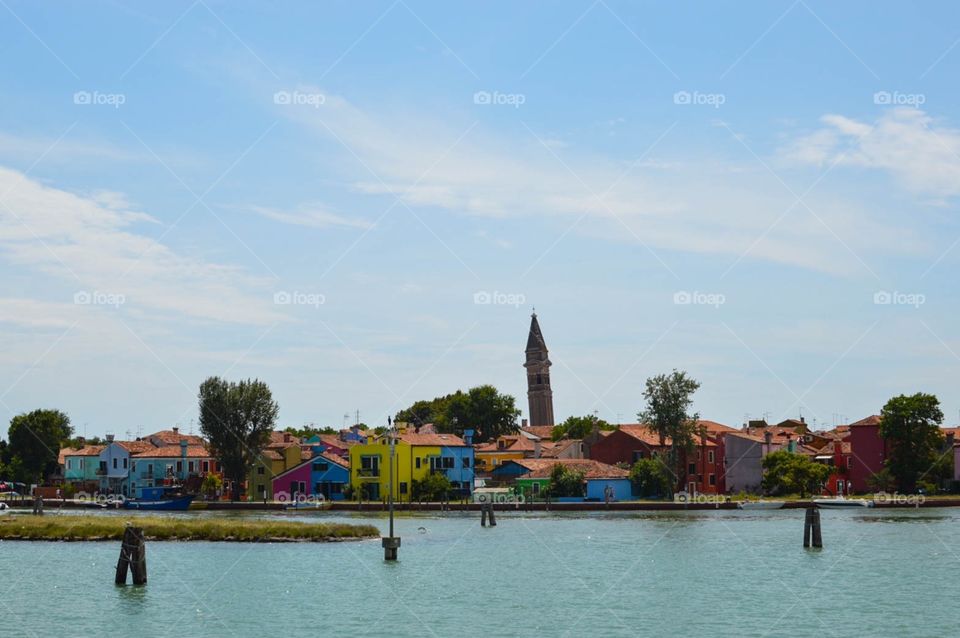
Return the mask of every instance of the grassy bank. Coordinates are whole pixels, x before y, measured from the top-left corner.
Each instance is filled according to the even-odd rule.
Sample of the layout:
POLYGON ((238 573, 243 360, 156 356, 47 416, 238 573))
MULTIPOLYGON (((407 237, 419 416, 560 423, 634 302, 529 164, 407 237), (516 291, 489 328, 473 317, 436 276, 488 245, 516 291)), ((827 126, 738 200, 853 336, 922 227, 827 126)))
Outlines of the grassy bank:
POLYGON ((361 525, 263 520, 240 520, 229 518, 174 518, 135 516, 130 517, 82 516, 48 516, 7 516, 0 519, 0 540, 94 541, 121 540, 128 520, 143 529, 147 540, 262 542, 301 541, 316 542, 349 540, 379 537, 380 531, 372 525, 361 525))

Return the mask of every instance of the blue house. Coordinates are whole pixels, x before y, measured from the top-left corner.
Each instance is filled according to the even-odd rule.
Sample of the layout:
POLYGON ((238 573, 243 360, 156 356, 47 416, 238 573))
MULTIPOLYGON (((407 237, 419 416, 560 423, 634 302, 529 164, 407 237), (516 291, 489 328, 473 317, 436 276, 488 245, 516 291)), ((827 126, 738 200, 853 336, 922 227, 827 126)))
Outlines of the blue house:
POLYGON ((518 459, 507 461, 493 470, 492 477, 502 480, 514 480, 518 489, 532 498, 537 498, 545 493, 550 483, 550 478, 555 466, 562 465, 573 471, 582 472, 584 479, 582 496, 568 496, 557 499, 566 501, 579 500, 604 501, 630 500, 632 496, 632 487, 628 472, 620 468, 589 459, 570 459, 540 458, 538 459, 518 459))

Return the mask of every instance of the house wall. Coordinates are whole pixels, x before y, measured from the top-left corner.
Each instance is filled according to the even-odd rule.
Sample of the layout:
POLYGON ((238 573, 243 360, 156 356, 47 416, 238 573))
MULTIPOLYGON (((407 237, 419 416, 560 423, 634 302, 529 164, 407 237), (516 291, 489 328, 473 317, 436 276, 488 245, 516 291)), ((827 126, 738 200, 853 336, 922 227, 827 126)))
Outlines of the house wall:
POLYGON ((628 434, 620 430, 616 430, 607 435, 590 447, 590 458, 605 463, 612 465, 619 463, 633 464, 639 453, 644 458, 650 458, 652 451, 650 447, 628 434))
POLYGON ((869 492, 868 480, 870 476, 882 470, 886 459, 887 447, 885 441, 879 436, 879 426, 873 425, 859 425, 850 427, 850 440, 853 460, 849 475, 854 491, 861 492, 869 492))
POLYGON ((632 491, 630 479, 624 478, 622 479, 587 479, 586 497, 589 499, 603 501, 605 500, 605 489, 608 486, 613 488, 613 500, 619 501, 632 499, 632 491))
POLYGON ((325 483, 329 491, 324 496, 332 500, 344 500, 343 488, 350 483, 350 470, 322 457, 311 459, 309 465, 311 472, 311 488, 314 495, 321 494, 325 483), (326 470, 314 469, 324 463, 328 464, 326 470))
POLYGON ((115 493, 120 493, 129 497, 129 484, 128 479, 130 471, 130 454, 124 447, 114 442, 110 444, 101 451, 98 460, 98 465, 102 464, 105 468, 105 474, 99 475, 100 486, 101 490, 111 490, 115 493))
POLYGON ((762 473, 763 443, 734 435, 727 434, 725 438, 725 479, 727 492, 738 493, 742 491, 749 493, 761 493, 762 473))

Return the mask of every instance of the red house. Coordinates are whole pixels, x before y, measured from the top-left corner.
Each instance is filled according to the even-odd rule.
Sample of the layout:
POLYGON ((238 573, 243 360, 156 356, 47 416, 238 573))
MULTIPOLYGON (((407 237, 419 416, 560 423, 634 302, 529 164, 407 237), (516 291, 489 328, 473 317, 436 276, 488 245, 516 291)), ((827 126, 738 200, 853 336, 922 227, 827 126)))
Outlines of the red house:
POLYGON ((849 425, 852 462, 849 471, 849 479, 852 484, 853 491, 860 492, 871 491, 867 481, 872 475, 881 471, 884 466, 888 451, 887 442, 879 435, 880 415, 872 415, 849 425))
MULTIPOLYGON (((695 451, 687 456, 687 490, 691 492, 708 493, 721 493, 725 492, 724 475, 724 456, 723 433, 734 429, 715 422, 702 420, 697 423, 704 428, 705 433, 697 442, 695 451)), ((644 424, 625 424, 608 433, 590 446, 589 453, 591 459, 612 465, 619 464, 631 465, 641 458, 650 458, 655 454, 666 452, 671 444, 668 438, 661 447, 659 436, 644 424)))

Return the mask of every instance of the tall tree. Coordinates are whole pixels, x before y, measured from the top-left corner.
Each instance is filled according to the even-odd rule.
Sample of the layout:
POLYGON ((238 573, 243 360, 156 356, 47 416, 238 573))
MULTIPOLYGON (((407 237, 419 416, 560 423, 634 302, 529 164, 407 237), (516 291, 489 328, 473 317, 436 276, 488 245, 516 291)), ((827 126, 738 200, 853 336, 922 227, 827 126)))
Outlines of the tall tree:
POLYGON ((935 468, 944 439, 940 426, 944 418, 937 397, 931 394, 917 393, 909 396, 901 395, 890 399, 881 411, 880 436, 887 440, 889 449, 886 465, 896 482, 899 490, 906 493, 914 493, 918 482, 935 468))
POLYGON ((809 492, 814 494, 829 477, 831 470, 829 466, 816 462, 801 454, 791 452, 787 450, 779 450, 764 457, 762 461, 764 472, 762 483, 765 489, 775 493, 799 493, 802 499, 809 492))
POLYGON ((649 425, 659 436, 661 447, 670 439, 670 455, 671 464, 675 469, 675 476, 678 490, 682 490, 686 483, 687 473, 686 460, 687 454, 693 450, 695 445, 695 437, 698 433, 696 425, 700 414, 690 411, 693 402, 692 396, 700 386, 699 382, 688 376, 686 372, 674 369, 671 373, 658 375, 647 379, 643 395, 646 401, 645 409, 638 413, 638 418, 649 425))
POLYGON ((275 424, 278 413, 278 407, 267 384, 259 380, 246 380, 238 382, 230 382, 218 377, 210 377, 200 385, 199 395, 200 429, 209 442, 215 456, 222 466, 224 474, 232 482, 231 497, 233 501, 239 500, 241 484, 268 441, 275 424))
POLYGON ((59 410, 39 409, 32 412, 18 415, 11 420, 8 430, 9 441, 6 452, 10 466, 18 468, 16 478, 25 482, 37 481, 42 482, 45 477, 56 472, 58 468, 58 458, 61 442, 69 439, 73 432, 69 417, 59 410))
POLYGON ((465 429, 474 429, 476 442, 482 442, 516 430, 516 420, 520 413, 513 396, 500 393, 493 385, 483 385, 469 389, 467 392, 460 391, 428 401, 418 401, 408 408, 397 413, 395 421, 410 423, 415 426, 420 426, 426 423, 433 423, 439 431, 460 434, 465 429))

